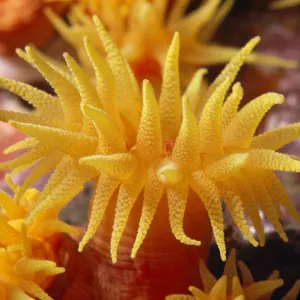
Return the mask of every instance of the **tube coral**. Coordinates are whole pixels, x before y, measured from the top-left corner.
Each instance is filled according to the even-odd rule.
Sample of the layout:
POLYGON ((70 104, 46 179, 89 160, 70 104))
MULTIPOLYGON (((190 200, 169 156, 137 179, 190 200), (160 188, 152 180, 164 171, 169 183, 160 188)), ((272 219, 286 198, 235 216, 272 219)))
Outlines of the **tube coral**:
POLYGON ((272 9, 280 9, 284 8, 293 7, 300 4, 300 1, 298 0, 277 0, 272 2, 271 1, 271 5, 270 3, 272 9))
MULTIPOLYGON (((120 7, 113 0, 108 1, 97 1, 97 8, 94 1, 84 1, 93 15, 98 15, 106 27, 124 56, 131 66, 140 84, 144 78, 149 79, 155 87, 161 84, 159 79, 163 72, 165 60, 169 44, 175 31, 179 31, 181 38, 181 50, 179 59, 181 71, 181 80, 183 85, 188 83, 196 69, 200 66, 206 66, 215 64, 226 63, 239 51, 235 48, 211 43, 212 38, 233 5, 234 0, 226 0, 221 4, 221 0, 214 0, 206 1, 202 4, 192 13, 185 15, 189 1, 148 0, 127 1, 120 7)), ((66 41, 75 47, 83 65, 89 70, 90 63, 86 55, 81 36, 86 34, 95 48, 101 51, 102 48, 98 41, 96 32, 89 16, 84 13, 84 8, 78 4, 73 6, 69 16, 70 27, 48 9, 46 12, 47 16, 66 41)), ((285 67, 294 67, 298 64, 294 61, 282 59, 271 55, 252 53, 246 61, 285 67)))
POLYGON ((0 223, 1 234, 0 239, 1 244, 0 251, 0 293, 1 299, 53 299, 44 292, 51 284, 56 275, 64 272, 64 268, 58 266, 60 263, 56 255, 56 250, 59 238, 57 233, 64 232, 74 235, 79 233, 77 229, 66 224, 58 220, 54 210, 49 211, 45 214, 36 222, 28 227, 24 226, 24 219, 26 215, 35 204, 38 197, 38 192, 34 189, 28 189, 17 202, 5 193, 0 190, 0 204, 1 208, 0 223))
MULTIPOLYGON (((236 256, 235 249, 232 249, 230 254, 226 262, 223 275, 217 280, 209 271, 202 260, 200 262, 200 274, 204 287, 203 291, 190 285, 189 290, 193 295, 171 295, 166 297, 166 300, 203 300, 216 299, 216 298, 224 300, 228 299, 239 300, 248 299, 246 300, 269 299, 274 290, 283 285, 283 280, 278 279, 279 275, 278 271, 274 271, 268 279, 263 281, 255 282, 251 273, 247 266, 242 261, 238 261, 238 266, 241 273, 242 281, 242 285, 239 279, 236 264, 236 256)), ((287 294, 281 300, 296 299, 300 289, 300 280, 298 280, 287 294)))
POLYGON ((189 245, 200 245, 200 241, 186 236, 183 229, 184 214, 190 188, 196 193, 207 210, 222 259, 226 259, 223 216, 220 196, 224 199, 236 224, 254 246, 259 245, 252 236, 244 214, 244 208, 257 231, 260 244, 264 245, 264 235, 259 214, 259 206, 283 240, 288 240, 279 221, 280 205, 299 221, 299 216, 273 170, 300 172, 300 164, 298 160, 275 151, 299 136, 300 127, 298 123, 253 137, 255 130, 266 112, 274 105, 284 102, 281 95, 270 93, 263 95, 252 101, 238 112, 238 108, 243 92, 239 83, 234 84, 231 95, 226 95, 239 69, 260 38, 253 38, 227 66, 208 89, 206 97, 202 96, 199 88, 204 71, 198 71, 181 99, 178 62, 179 56, 179 35, 175 34, 169 49, 165 65, 162 89, 158 105, 149 81, 144 81, 142 95, 128 64, 96 16, 94 20, 103 46, 107 52, 107 60, 103 59, 85 37, 85 47, 96 74, 98 84, 94 87, 77 63, 68 55, 64 55, 69 69, 60 69, 51 62, 47 62, 34 48, 26 47, 26 53, 19 51, 20 55, 40 71, 56 91, 56 98, 27 85, 2 78, 0 84, 33 104, 37 109, 36 114, 28 115, 2 111, 0 117, 31 137, 9 149, 29 148, 25 153, 12 161, 1 164, 1 168, 15 168, 15 173, 37 162, 36 167, 19 190, 18 196, 41 175, 55 169, 37 204, 28 215, 25 222, 28 226, 39 216, 56 206, 59 198, 59 207, 70 200, 80 189, 83 183, 98 176, 88 229, 80 245, 80 251, 95 232, 115 191, 118 191, 110 249, 113 263, 117 262, 117 249, 132 209, 140 193, 144 189, 144 200, 138 232, 131 254, 134 259, 146 235, 163 194, 167 194, 170 227, 177 240, 189 245), (199 123, 196 116, 200 116, 199 123))

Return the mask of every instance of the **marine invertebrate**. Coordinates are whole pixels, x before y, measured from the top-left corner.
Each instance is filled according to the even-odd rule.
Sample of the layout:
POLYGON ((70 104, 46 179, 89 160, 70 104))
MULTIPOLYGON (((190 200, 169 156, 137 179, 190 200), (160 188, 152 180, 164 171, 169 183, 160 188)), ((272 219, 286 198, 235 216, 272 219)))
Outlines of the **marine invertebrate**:
POLYGON ((95 21, 103 46, 107 52, 107 62, 101 58, 86 37, 85 44, 87 52, 95 69, 98 84, 95 88, 70 55, 64 55, 72 75, 54 65, 48 65, 34 49, 26 48, 27 54, 18 52, 40 70, 56 91, 59 98, 55 98, 28 86, 2 78, 0 84, 16 93, 21 93, 38 108, 41 114, 25 115, 1 111, 1 120, 11 120, 10 124, 33 137, 9 149, 30 148, 27 152, 13 161, 2 164, 1 168, 15 168, 15 173, 42 159, 20 190, 27 188, 38 177, 56 166, 55 172, 41 195, 45 200, 39 202, 26 219, 27 224, 54 204, 57 196, 62 204, 77 193, 83 183, 101 174, 97 184, 87 232, 80 246, 81 250, 95 231, 115 190, 119 190, 111 241, 111 254, 113 262, 117 262, 117 248, 134 204, 140 192, 144 189, 144 202, 137 237, 131 253, 134 258, 144 239, 156 211, 158 203, 165 190, 168 196, 170 225, 174 236, 182 242, 191 245, 200 245, 200 242, 186 236, 183 230, 183 220, 189 187, 193 189, 200 198, 208 212, 222 259, 226 257, 223 228, 223 220, 220 196, 224 197, 236 224, 253 245, 257 245, 248 227, 243 210, 245 208, 258 233, 260 244, 264 243, 263 231, 260 221, 257 203, 283 239, 287 239, 278 218, 278 204, 283 206, 299 221, 298 215, 272 170, 300 172, 299 161, 274 151, 299 136, 299 123, 253 137, 260 120, 273 105, 282 103, 283 99, 281 95, 270 93, 261 96, 251 102, 238 112, 238 104, 242 97, 242 88, 238 83, 234 85, 232 93, 223 105, 227 93, 240 67, 259 39, 251 40, 229 64, 209 88, 207 102, 200 97, 197 84, 202 81, 203 69, 198 72, 181 100, 178 64, 179 52, 179 35, 175 34, 167 56, 161 93, 158 106, 149 82, 144 82, 142 95, 128 65, 96 16, 95 21), (200 110, 200 119, 198 124, 192 108, 200 110))
POLYGON ((272 9, 280 9, 285 8, 292 7, 296 6, 300 4, 300 1, 298 0, 278 0, 271 2, 271 4, 270 5, 272 9))
MULTIPOLYGON (((279 274, 276 270, 271 274, 269 278, 263 281, 255 282, 251 273, 247 266, 242 261, 238 261, 238 265, 242 279, 242 283, 240 282, 237 270, 236 261, 236 253, 235 249, 232 249, 224 268, 224 273, 218 280, 211 274, 201 259, 199 267, 200 274, 204 287, 204 291, 192 286, 188 287, 192 295, 171 295, 166 297, 166 300, 188 300, 196 299, 194 300, 214 299, 218 296, 218 299, 229 299, 240 300, 245 299, 249 300, 262 299, 270 299, 271 294, 279 287, 283 285, 283 280, 279 279, 279 274)), ((296 299, 300 289, 300 280, 297 280, 291 290, 281 299, 283 300, 296 299)))
MULTIPOLYGON (((1 1, 0 6, 1 15, 0 26, 0 54, 9 55, 13 54, 16 47, 22 47, 31 42, 37 46, 42 46, 51 37, 54 32, 52 25, 42 13, 45 6, 43 0, 21 0, 16 2, 11 0, 4 1, 1 1), (35 29, 37 27, 42 28, 38 34, 35 29)), ((61 3, 52 3, 51 8, 59 15, 61 15, 65 9, 65 5, 61 3)))
MULTIPOLYGON (((187 84, 198 67, 226 63, 238 52, 237 48, 214 44, 211 40, 224 19, 230 11, 234 1, 226 0, 221 4, 220 0, 205 1, 192 13, 184 15, 190 1, 173 1, 165 0, 149 1, 145 0, 139 1, 97 1, 97 5, 92 1, 84 1, 93 14, 98 15, 103 22, 124 56, 131 66, 140 84, 144 78, 148 78, 154 87, 161 84, 160 78, 163 72, 166 54, 173 35, 176 30, 181 36, 180 66, 181 80, 183 87, 187 84), (123 2, 123 7, 117 3, 123 2)), ((67 41, 75 47, 83 65, 89 70, 90 66, 81 38, 82 34, 87 35, 92 43, 99 51, 103 50, 97 39, 97 35, 89 16, 85 14, 82 6, 74 5, 69 14, 70 27, 48 9, 46 13, 53 24, 63 37, 67 41)), ((251 53, 246 61, 285 67, 294 67, 298 64, 294 61, 282 59, 271 55, 251 53)))
MULTIPOLYGON (((210 237, 206 208, 223 261, 226 257, 222 208, 220 197, 224 197, 236 224, 253 245, 258 245, 251 233, 243 211, 244 206, 257 231, 262 245, 264 238, 257 203, 282 237, 286 239, 278 218, 279 204, 285 207, 289 213, 299 220, 298 214, 290 202, 272 170, 291 171, 300 171, 299 161, 274 151, 299 136, 299 123, 254 137, 254 132, 262 117, 273 105, 282 103, 283 99, 281 95, 270 93, 258 97, 238 112, 238 106, 243 92, 239 83, 234 84, 231 94, 226 97, 239 69, 260 39, 255 37, 237 54, 205 92, 200 89, 205 69, 198 70, 181 99, 178 61, 179 57, 179 35, 175 34, 167 55, 159 104, 149 82, 144 80, 142 94, 128 64, 98 18, 94 17, 99 36, 107 55, 105 59, 93 47, 88 38, 84 39, 87 54, 95 71, 97 80, 95 87, 86 74, 69 55, 65 55, 68 69, 59 66, 41 55, 33 48, 27 47, 26 52, 18 51, 21 56, 41 72, 56 91, 57 96, 52 96, 24 84, 1 78, 0 85, 19 95, 36 107, 35 113, 30 115, 1 111, 0 118, 32 137, 9 148, 8 152, 18 149, 28 149, 25 153, 13 160, 0 165, 4 169, 14 169, 12 175, 35 164, 35 168, 17 191, 17 198, 41 175, 55 169, 48 183, 25 220, 25 224, 29 227, 53 209, 57 210, 76 195, 85 181, 95 178, 95 191, 91 208, 88 229, 80 245, 80 251, 96 231, 99 224, 101 262, 108 271, 102 274, 103 289, 110 295, 114 294, 113 278, 121 287, 120 273, 116 273, 110 259, 124 270, 124 283, 129 277, 138 284, 141 272, 148 280, 141 281, 143 285, 162 285, 159 274, 170 271, 181 273, 187 266, 185 259, 205 257, 210 237), (195 247, 187 247, 177 242, 173 236, 181 242, 190 245, 201 245, 199 250, 195 247), (143 269, 150 263, 152 271, 143 269), (133 263, 130 257, 134 258, 139 250, 139 254, 133 263), (184 223, 184 213, 190 215, 184 223), (143 243, 145 238, 152 242, 143 243), (165 219, 169 214, 169 224, 165 219), (191 232, 190 238, 186 232, 191 232)), ((184 281, 170 282, 173 288, 181 291, 188 280, 197 271, 194 267, 184 281)), ((130 300, 136 292, 126 284, 127 295, 130 300)), ((154 291, 164 295, 170 286, 166 285, 154 291)))
MULTIPOLYGON (((48 288, 57 274, 64 272, 64 268, 58 266, 60 263, 56 254, 56 250, 60 237, 57 233, 62 232, 66 232, 72 235, 78 234, 78 229, 62 222, 58 220, 55 210, 49 211, 37 222, 28 227, 24 226, 24 218, 36 202, 38 193, 35 189, 28 189, 17 202, 5 193, 0 190, 0 204, 1 208, 0 223, 1 236, 0 259, 1 268, 0 273, 1 299, 16 299, 20 298, 33 299, 28 297, 34 297, 34 299, 53 299, 46 294, 44 290, 48 288)), ((8 181, 13 189, 14 187, 8 179, 8 181)))

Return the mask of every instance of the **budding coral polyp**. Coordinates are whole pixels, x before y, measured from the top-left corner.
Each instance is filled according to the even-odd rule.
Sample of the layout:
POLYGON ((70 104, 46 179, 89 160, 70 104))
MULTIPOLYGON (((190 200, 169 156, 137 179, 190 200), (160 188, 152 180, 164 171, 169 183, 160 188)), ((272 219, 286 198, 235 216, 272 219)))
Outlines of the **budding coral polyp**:
POLYGON ((25 153, 13 160, 0 165, 2 169, 15 168, 13 174, 35 165, 34 169, 17 192, 19 196, 29 186, 42 175, 54 169, 50 179, 35 205, 24 220, 28 226, 45 213, 54 208, 56 212, 79 192, 83 184, 93 178, 97 178, 88 227, 79 247, 80 252, 95 233, 115 192, 117 197, 110 248, 112 261, 116 263, 118 246, 134 205, 139 195, 143 192, 143 205, 137 235, 131 254, 132 259, 137 255, 161 201, 168 201, 169 224, 175 238, 188 245, 198 246, 202 243, 185 235, 183 224, 190 188, 196 193, 206 209, 222 259, 226 259, 223 212, 221 198, 225 201, 235 223, 254 246, 258 245, 251 232, 245 214, 246 212, 256 230, 260 244, 264 245, 264 234, 259 213, 260 208, 283 239, 287 239, 279 220, 279 210, 281 205, 299 222, 299 216, 273 170, 300 172, 299 161, 275 151, 300 136, 300 125, 296 124, 255 136, 256 129, 264 115, 272 106, 283 102, 283 96, 273 93, 267 93, 255 99, 240 110, 239 105, 243 95, 243 90, 239 83, 234 84, 231 93, 229 91, 237 73, 259 40, 255 37, 237 54, 208 88, 203 90, 202 80, 206 71, 202 69, 196 72, 185 92, 181 95, 179 72, 179 34, 175 33, 164 63, 163 81, 160 95, 158 100, 149 81, 143 81, 142 91, 129 65, 98 18, 94 17, 96 28, 107 57, 103 58, 92 45, 88 38, 84 38, 85 49, 95 73, 95 86, 71 56, 64 55, 67 65, 62 67, 44 57, 33 48, 27 47, 26 52, 18 51, 21 56, 40 71, 56 92, 56 96, 51 96, 25 84, 1 78, 0 85, 21 96, 36 107, 35 113, 30 115, 1 111, 0 119, 8 122, 31 137, 9 149, 27 149, 25 153))

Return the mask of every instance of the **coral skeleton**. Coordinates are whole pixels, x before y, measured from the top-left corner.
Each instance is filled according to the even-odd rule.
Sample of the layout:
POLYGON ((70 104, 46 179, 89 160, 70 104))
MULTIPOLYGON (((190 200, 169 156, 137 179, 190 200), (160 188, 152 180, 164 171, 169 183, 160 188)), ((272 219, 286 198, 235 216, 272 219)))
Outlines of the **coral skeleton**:
MULTIPOLYGON (((259 299, 264 300, 271 299, 272 293, 284 283, 282 279, 279 279, 279 273, 276 269, 266 280, 255 282, 250 270, 241 260, 236 264, 236 253, 235 249, 232 249, 225 265, 223 275, 218 279, 208 270, 204 262, 201 259, 199 266, 200 274, 204 289, 202 290, 190 285, 189 290, 192 295, 171 295, 166 297, 166 300, 208 300, 219 299, 225 300, 229 299, 236 300, 254 300, 259 299), (237 270, 237 264, 242 278, 242 284, 240 281, 237 270)), ((283 300, 296 299, 300 289, 300 280, 297 280, 293 286, 287 294, 281 298, 283 300)))
MULTIPOLYGON (((50 9, 46 10, 46 14, 64 39, 74 46, 83 65, 89 70, 91 65, 82 42, 82 35, 87 35, 94 47, 103 52, 103 48, 97 37, 97 33, 89 15, 85 13, 86 9, 91 13, 99 16, 115 42, 131 66, 140 84, 144 78, 149 79, 154 87, 161 84, 160 79, 162 74, 169 45, 175 32, 179 32, 181 37, 181 49, 179 59, 182 86, 186 86, 197 68, 210 65, 227 63, 239 50, 233 47, 215 44, 211 40, 234 4, 234 0, 227 0, 222 2, 218 0, 211 0, 205 1, 194 11, 186 15, 189 1, 179 1, 161 0, 111 1, 83 1, 75 2, 69 14, 69 25, 51 11, 50 9)), ((297 62, 262 53, 252 53, 247 57, 247 62, 284 67, 297 67, 297 62)))
POLYGON ((272 93, 261 95, 239 110, 239 105, 244 91, 239 83, 232 85, 239 70, 259 40, 258 36, 250 40, 230 62, 205 92, 200 88, 206 70, 199 69, 181 97, 179 73, 179 52, 180 48, 179 33, 175 33, 167 54, 160 96, 157 100, 149 80, 144 80, 141 91, 128 63, 96 15, 93 20, 107 57, 101 56, 87 37, 84 38, 85 49, 95 72, 96 84, 93 83, 70 55, 64 54, 67 65, 62 68, 42 55, 33 47, 26 47, 26 53, 18 49, 18 54, 40 71, 56 92, 56 96, 49 95, 28 85, 0 77, 0 85, 23 98, 37 108, 31 115, 4 111, 0 111, 0 119, 29 135, 27 139, 8 148, 6 152, 22 149, 26 151, 13 160, 0 164, 0 169, 12 169, 11 177, 34 164, 33 170, 17 191, 17 200, 41 176, 54 169, 49 181, 25 219, 25 224, 29 227, 50 211, 59 209, 79 192, 85 182, 95 179, 95 190, 87 230, 79 246, 80 252, 95 233, 114 194, 118 193, 110 246, 112 262, 116 263, 118 246, 133 207, 139 194, 143 192, 143 204, 137 236, 130 257, 135 258, 145 238, 161 199, 167 194, 170 227, 175 238, 185 244, 199 246, 202 242, 186 236, 183 226, 184 215, 190 188, 197 194, 207 211, 222 260, 226 260, 226 250, 224 238, 224 224, 221 197, 225 201, 235 223, 252 245, 256 246, 265 244, 264 232, 259 213, 259 207, 284 241, 288 240, 279 219, 281 206, 299 222, 300 218, 274 171, 300 172, 300 161, 275 151, 300 136, 300 123, 254 136, 256 129, 264 115, 272 106, 283 103, 283 95, 272 93), (254 239, 247 221, 246 213, 256 229, 259 242, 254 239))
MULTIPOLYGON (((0 190, 0 204, 1 208, 0 221, 1 234, 0 237, 0 299, 52 299, 44 290, 50 287, 56 275, 64 272, 64 268, 58 266, 59 263, 56 250, 59 237, 58 233, 64 232, 73 235, 78 235, 78 229, 62 222, 57 217, 57 213, 55 209, 49 210, 37 220, 27 227, 24 223, 24 219, 29 211, 35 204, 38 198, 38 191, 32 188, 25 191, 18 201, 0 190)), ((13 184, 8 181, 11 187, 14 188, 13 184)))

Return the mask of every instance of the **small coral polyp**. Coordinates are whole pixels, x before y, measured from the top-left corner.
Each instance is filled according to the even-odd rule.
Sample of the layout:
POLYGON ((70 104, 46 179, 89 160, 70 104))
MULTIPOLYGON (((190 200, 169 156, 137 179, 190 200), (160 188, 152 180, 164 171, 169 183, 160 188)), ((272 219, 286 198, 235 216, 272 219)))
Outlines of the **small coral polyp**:
POLYGON ((2 169, 14 169, 13 174, 35 165, 31 173, 17 192, 18 197, 42 175, 53 169, 55 170, 37 202, 24 221, 27 226, 51 210, 57 211, 77 194, 84 183, 95 177, 96 181, 88 228, 79 246, 80 252, 95 233, 110 202, 117 195, 110 249, 112 261, 117 262, 117 249, 134 205, 139 195, 143 192, 143 204, 136 238, 130 255, 134 259, 144 240, 161 200, 168 201, 169 222, 174 237, 182 243, 195 246, 201 245, 201 241, 190 238, 184 233, 183 222, 189 193, 192 189, 206 208, 222 260, 226 260, 226 250, 224 238, 224 224, 221 197, 225 200, 234 221, 244 235, 254 246, 263 245, 265 240, 259 209, 273 225, 283 240, 288 240, 279 220, 280 206, 284 207, 298 222, 299 216, 273 170, 300 172, 300 161, 275 151, 300 136, 300 124, 298 123, 255 136, 256 129, 264 115, 272 106, 283 102, 283 95, 268 93, 253 100, 239 111, 238 107, 244 93, 240 83, 234 83, 231 93, 230 88, 239 70, 259 40, 255 37, 236 55, 207 89, 202 89, 203 76, 206 71, 201 69, 196 72, 185 92, 181 95, 179 72, 179 33, 175 34, 168 51, 164 65, 163 81, 160 95, 158 100, 149 81, 144 80, 141 92, 130 66, 98 18, 93 18, 103 47, 107 53, 104 59, 85 36, 84 41, 86 52, 94 69, 96 80, 95 86, 70 55, 64 54, 67 66, 62 68, 41 55, 33 48, 27 47, 26 52, 18 51, 21 56, 41 72, 54 89, 57 95, 52 96, 22 83, 0 78, 0 85, 23 98, 36 107, 35 113, 30 115, 1 111, 0 118, 31 137, 11 147, 7 152, 19 149, 27 149, 24 154, 11 161, 0 165, 2 169), (256 230, 259 242, 254 239, 245 216, 245 211, 256 230))
MULTIPOLYGON (((237 262, 242 279, 242 283, 241 284, 237 270, 236 259, 236 253, 235 249, 232 249, 225 265, 223 275, 218 279, 208 270, 205 264, 201 259, 200 264, 200 274, 204 289, 202 290, 190 285, 189 290, 192 295, 171 295, 166 297, 166 300, 212 300, 216 299, 225 300, 242 300, 271 299, 272 293, 284 283, 282 279, 279 279, 279 272, 275 270, 266 280, 255 282, 250 270, 248 268, 241 260, 237 262)), ((300 280, 297 280, 289 292, 281 299, 283 300, 296 299, 300 290, 300 280)))
MULTIPOLYGON (((49 10, 45 11, 48 17, 64 39, 74 46, 80 59, 86 70, 90 70, 90 64, 81 38, 83 34, 88 36, 91 42, 99 51, 103 51, 89 15, 85 13, 85 7, 94 14, 99 16, 120 50, 131 66, 140 84, 144 78, 150 79, 155 88, 161 84, 160 78, 162 74, 169 45, 175 32, 179 32, 182 40, 181 44, 180 61, 182 85, 185 87, 198 67, 227 63, 239 50, 233 47, 214 44, 211 40, 234 4, 234 0, 227 0, 223 1, 217 0, 202 1, 200 6, 191 13, 186 14, 190 1, 156 0, 120 1, 124 5, 118 6, 114 0, 98 1, 85 1, 73 2, 69 15, 70 26, 49 10)), ((282 67, 297 67, 297 62, 265 54, 253 53, 248 56, 247 62, 264 64, 282 67)))
POLYGON ((276 0, 272 2, 271 3, 270 5, 272 9, 280 9, 284 8, 293 7, 299 5, 300 5, 300 0, 276 0))
POLYGON ((46 212, 33 226, 25 227, 24 220, 29 210, 36 204, 38 193, 35 189, 28 189, 17 201, 1 191, 0 194, 0 204, 1 208, 0 223, 1 232, 0 239, 0 299, 40 299, 51 300, 52 298, 46 294, 45 290, 50 287, 56 275, 64 272, 64 268, 59 266, 60 263, 57 256, 57 247, 60 237, 58 233, 63 232, 71 234, 78 234, 78 230, 58 220, 54 210, 46 212))

